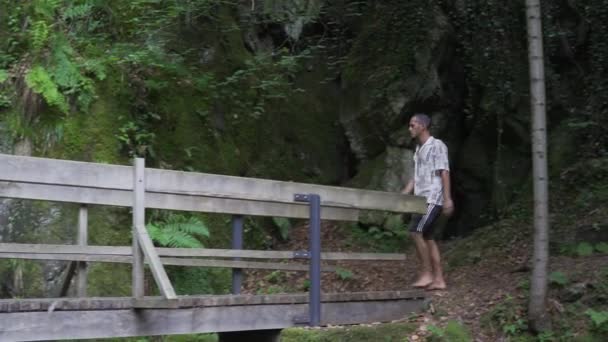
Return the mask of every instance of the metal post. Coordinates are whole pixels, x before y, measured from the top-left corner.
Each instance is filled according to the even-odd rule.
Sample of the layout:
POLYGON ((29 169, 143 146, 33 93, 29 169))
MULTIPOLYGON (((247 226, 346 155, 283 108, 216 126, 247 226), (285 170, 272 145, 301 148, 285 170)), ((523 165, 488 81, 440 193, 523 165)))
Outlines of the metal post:
POLYGON ((310 316, 310 326, 319 326, 321 318, 321 259, 320 214, 320 196, 315 194, 310 194, 309 197, 310 211, 309 238, 310 259, 310 279, 311 283, 310 292, 309 312, 310 316))
MULTIPOLYGON (((239 215, 232 215, 232 249, 243 249, 243 216, 239 215)), ((242 269, 238 268, 232 268, 232 294, 241 294, 242 274, 242 269)), ((235 260, 239 260, 236 257, 235 260)))
POLYGON ((134 163, 133 188, 133 216, 132 239, 133 258, 132 273, 132 294, 134 298, 143 298, 144 294, 144 259, 143 252, 139 244, 136 227, 145 224, 145 184, 144 180, 145 174, 145 160, 142 158, 135 158, 134 163))

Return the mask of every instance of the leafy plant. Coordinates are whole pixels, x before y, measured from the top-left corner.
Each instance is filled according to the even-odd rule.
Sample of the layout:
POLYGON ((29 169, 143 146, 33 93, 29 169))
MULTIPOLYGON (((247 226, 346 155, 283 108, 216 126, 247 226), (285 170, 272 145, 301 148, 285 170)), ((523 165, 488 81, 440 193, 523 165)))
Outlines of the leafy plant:
POLYGON ((280 217, 273 217, 272 220, 274 224, 278 227, 280 235, 283 240, 287 240, 289 236, 289 233, 292 227, 290 220, 288 218, 280 217))
POLYGON ((567 277, 566 276, 563 272, 555 271, 557 272, 552 272, 549 276, 549 280, 550 284, 553 284, 558 286, 561 287, 565 286, 569 282, 567 277))
POLYGON ((67 102, 64 96, 60 92, 56 83, 52 79, 48 72, 41 66, 36 66, 27 73, 25 80, 28 86, 35 92, 43 96, 43 97, 49 105, 57 108, 62 112, 67 114, 69 110, 67 102))
POLYGON ((481 321, 482 325, 486 326, 493 330, 498 330, 507 335, 513 336, 525 331, 527 327, 525 317, 525 310, 518 302, 517 304, 512 296, 508 295, 502 302, 498 304, 490 311, 483 316, 481 321))
POLYGON ((354 277, 354 273, 348 269, 343 268, 341 267, 337 267, 335 271, 339 278, 344 281, 346 280, 353 279, 354 277))
POLYGON ((195 217, 187 217, 177 214, 171 214, 164 220, 147 224, 148 231, 152 240, 162 246, 171 247, 176 247, 199 248, 203 247, 203 243, 200 241, 200 237, 209 237, 209 230, 202 221, 195 217))
POLYGON ((592 309, 588 309, 585 313, 591 319, 592 325, 592 330, 601 334, 608 334, 608 311, 596 311, 592 309))
POLYGON ((608 243, 604 242, 601 242, 595 245, 595 250, 600 253, 608 254, 608 243))
POLYGON ((594 247, 589 243, 587 242, 582 242, 578 244, 576 248, 576 254, 579 256, 589 256, 593 254, 594 247))
POLYGON ((9 77, 8 71, 0 69, 0 83, 2 83, 6 81, 9 77))
POLYGON ((441 328, 430 324, 427 328, 431 334, 428 341, 438 341, 461 342, 467 342, 471 341, 470 333, 468 331, 465 327, 456 321, 452 320, 447 323, 446 328, 441 328))

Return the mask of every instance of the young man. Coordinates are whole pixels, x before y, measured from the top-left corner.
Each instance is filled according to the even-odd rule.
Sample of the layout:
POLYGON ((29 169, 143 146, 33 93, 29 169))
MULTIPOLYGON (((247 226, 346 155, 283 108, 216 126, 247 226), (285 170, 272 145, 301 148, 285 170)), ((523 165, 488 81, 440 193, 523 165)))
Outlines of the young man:
POLYGON ((443 275, 439 250, 433 235, 433 225, 442 212, 448 217, 453 213, 454 207, 450 192, 450 179, 447 147, 442 141, 431 136, 429 129, 431 122, 430 118, 424 114, 414 114, 409 123, 409 131, 412 138, 416 139, 417 145, 414 157, 415 170, 413 178, 407 184, 402 193, 409 194, 413 193, 418 196, 424 196, 427 201, 427 212, 423 215, 413 215, 410 225, 410 231, 414 241, 418 258, 421 263, 421 271, 413 286, 430 290, 439 290, 447 288, 443 275))

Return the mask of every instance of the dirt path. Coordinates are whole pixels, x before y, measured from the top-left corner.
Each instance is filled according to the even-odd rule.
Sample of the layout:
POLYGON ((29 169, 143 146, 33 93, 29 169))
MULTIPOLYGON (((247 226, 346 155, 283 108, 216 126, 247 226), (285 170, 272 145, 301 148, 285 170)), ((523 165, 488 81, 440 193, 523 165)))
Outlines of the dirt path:
MULTIPOLYGON (((509 248, 486 252, 477 259, 456 267, 447 266, 445 270, 449 288, 445 291, 428 291, 431 302, 429 309, 417 317, 410 317, 406 319, 417 323, 419 327, 415 334, 410 336, 410 340, 422 340, 429 334, 428 325, 443 326, 450 320, 458 321, 466 326, 476 341, 499 341, 501 332, 482 327, 480 317, 508 301, 513 304, 510 309, 523 311, 529 276, 528 260, 530 255, 530 245, 521 241, 514 240, 509 243, 509 248)), ((343 272, 327 272, 322 275, 322 287, 324 292, 339 292, 401 290, 411 289, 410 285, 414 280, 417 264, 413 250, 409 250, 406 262, 371 262, 345 261, 333 263, 341 268, 343 272)), ((305 272, 276 272, 260 270, 247 271, 244 286, 244 293, 273 293, 306 291, 305 272)), ((322 229, 323 251, 345 251, 346 234, 338 228, 330 224, 323 224, 322 229)), ((607 262, 607 258, 574 259, 570 258, 553 258, 551 265, 552 270, 598 268, 607 262)), ((288 242, 277 245, 276 250, 295 250, 308 249, 307 226, 300 226, 293 229, 288 242)), ((447 259, 457 259, 456 255, 451 255, 457 242, 447 242, 439 244, 447 259)), ((525 312, 512 312, 508 314, 525 316, 525 312)))

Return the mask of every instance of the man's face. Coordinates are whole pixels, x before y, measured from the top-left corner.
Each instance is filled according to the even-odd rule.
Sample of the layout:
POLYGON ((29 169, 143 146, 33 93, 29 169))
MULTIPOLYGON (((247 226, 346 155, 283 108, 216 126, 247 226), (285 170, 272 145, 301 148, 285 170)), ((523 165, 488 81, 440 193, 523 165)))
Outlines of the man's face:
POLYGON ((417 138, 423 130, 424 126, 414 117, 410 119, 409 126, 409 131, 412 138, 417 138))

